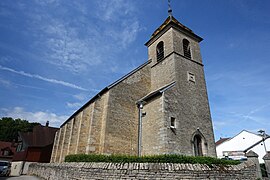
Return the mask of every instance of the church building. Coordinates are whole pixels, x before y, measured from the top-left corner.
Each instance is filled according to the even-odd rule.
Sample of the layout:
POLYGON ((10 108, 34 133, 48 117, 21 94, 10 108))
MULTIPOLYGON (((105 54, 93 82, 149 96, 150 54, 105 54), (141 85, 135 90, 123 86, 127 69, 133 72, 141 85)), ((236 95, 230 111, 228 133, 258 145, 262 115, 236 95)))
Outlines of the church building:
POLYGON ((117 154, 136 155, 179 154, 195 156, 209 156, 216 157, 213 129, 204 74, 204 67, 202 61, 199 44, 203 39, 197 35, 190 29, 182 24, 169 13, 168 17, 154 32, 150 38, 146 43, 148 50, 148 61, 102 90, 79 109, 62 124, 55 137, 51 162, 63 162, 66 155, 73 154, 117 154))

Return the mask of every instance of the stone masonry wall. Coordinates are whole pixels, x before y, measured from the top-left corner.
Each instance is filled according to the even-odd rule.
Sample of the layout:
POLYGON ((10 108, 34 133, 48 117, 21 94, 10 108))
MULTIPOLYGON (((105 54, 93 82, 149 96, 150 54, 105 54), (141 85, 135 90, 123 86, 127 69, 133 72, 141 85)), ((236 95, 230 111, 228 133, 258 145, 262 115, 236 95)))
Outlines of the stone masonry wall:
POLYGON ((79 113, 62 127, 60 129, 56 135, 52 155, 51 162, 63 162, 66 155, 73 154, 86 153, 84 154, 93 153, 101 153, 104 143, 104 137, 102 136, 105 131, 105 127, 102 125, 105 124, 107 111, 107 107, 109 96, 109 92, 107 92, 93 103, 88 106, 79 113))
POLYGON ((248 161, 239 165, 226 167, 222 166, 216 166, 210 167, 206 165, 196 164, 177 164, 165 163, 161 164, 155 163, 56 163, 52 163, 48 164, 42 163, 34 163, 29 166, 28 174, 32 175, 36 175, 42 178, 46 179, 61 180, 84 179, 188 179, 201 179, 238 180, 256 180, 256 167, 254 163, 248 161))
POLYGON ((165 94, 168 101, 173 104, 169 107, 168 106, 168 111, 172 111, 175 106, 177 109, 176 117, 179 123, 176 134, 180 135, 181 139, 177 139, 179 140, 178 144, 181 144, 182 147, 186 147, 184 154, 190 155, 194 155, 192 151, 193 149, 190 142, 193 140, 194 134, 198 129, 202 134, 202 138, 205 138, 205 141, 203 145, 206 150, 203 154, 210 156, 216 156, 214 140, 214 136, 209 105, 207 92, 204 74, 203 66, 192 61, 175 54, 175 58, 176 84, 176 91, 165 94), (189 80, 188 77, 189 72, 193 74, 195 78, 195 82, 189 80), (174 97, 178 97, 175 103, 176 104, 172 103, 174 97))
POLYGON ((166 154, 167 152, 164 145, 167 140, 166 137, 166 131, 164 131, 164 121, 162 103, 163 103, 162 96, 158 96, 150 101, 143 107, 143 112, 147 114, 146 115, 142 117, 142 155, 151 155, 162 154, 166 154))
POLYGON ((138 112, 136 101, 150 92, 150 68, 148 64, 143 67, 109 89, 109 90, 79 112, 71 119, 60 128, 56 135, 52 155, 51 162, 63 162, 66 155, 73 154, 87 154, 91 153, 98 154, 128 154, 133 155, 137 154, 138 112))
POLYGON ((138 138, 138 109, 136 103, 139 99, 149 93, 150 89, 150 69, 149 64, 143 68, 139 70, 115 86, 110 90, 110 100, 108 104, 109 107, 106 124, 105 144, 102 153, 107 154, 124 154, 135 155, 137 154, 138 138))
POLYGON ((162 37, 160 37, 148 47, 148 59, 151 59, 152 61, 151 66, 157 63, 156 51, 156 47, 159 42, 163 41, 164 45, 164 57, 165 57, 171 53, 172 51, 173 53, 173 29, 171 28, 165 33, 160 36, 162 37))

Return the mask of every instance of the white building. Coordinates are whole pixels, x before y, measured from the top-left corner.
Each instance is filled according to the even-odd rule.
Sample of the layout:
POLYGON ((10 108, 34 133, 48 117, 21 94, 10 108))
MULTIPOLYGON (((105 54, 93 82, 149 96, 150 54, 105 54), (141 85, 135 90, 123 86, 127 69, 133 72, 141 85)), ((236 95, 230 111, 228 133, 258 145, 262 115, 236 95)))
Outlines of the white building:
POLYGON ((235 136, 231 138, 222 138, 218 141, 216 143, 216 147, 217 157, 220 158, 225 158, 226 156, 230 158, 238 160, 241 159, 245 159, 245 153, 251 150, 258 154, 259 156, 259 161, 260 163, 264 163, 263 158, 267 151, 270 151, 270 136, 265 134, 264 136, 262 135, 257 134, 244 130, 235 136))

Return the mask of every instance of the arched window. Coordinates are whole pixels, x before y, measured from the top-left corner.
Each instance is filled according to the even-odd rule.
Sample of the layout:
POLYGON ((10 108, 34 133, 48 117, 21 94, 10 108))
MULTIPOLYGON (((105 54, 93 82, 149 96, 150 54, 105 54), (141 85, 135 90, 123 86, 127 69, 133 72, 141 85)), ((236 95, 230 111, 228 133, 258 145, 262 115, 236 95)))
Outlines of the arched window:
POLYGON ((157 60, 158 61, 162 60, 164 57, 164 44, 162 40, 161 42, 159 42, 156 48, 157 60))
POLYGON ((195 156, 203 156, 202 149, 202 140, 201 136, 197 134, 197 135, 194 136, 194 141, 193 139, 194 144, 194 148, 195 156))
POLYGON ((190 43, 187 39, 183 39, 183 46, 184 56, 190 59, 191 59, 191 56, 190 43))

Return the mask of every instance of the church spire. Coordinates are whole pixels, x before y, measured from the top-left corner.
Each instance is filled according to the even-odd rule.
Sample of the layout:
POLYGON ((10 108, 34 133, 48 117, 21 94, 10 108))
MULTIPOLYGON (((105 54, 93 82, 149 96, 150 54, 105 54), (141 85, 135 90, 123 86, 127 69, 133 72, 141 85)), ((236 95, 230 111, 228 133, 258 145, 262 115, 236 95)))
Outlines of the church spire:
POLYGON ((171 4, 170 0, 168 0, 168 12, 170 19, 171 21, 172 19, 172 13, 171 4))

